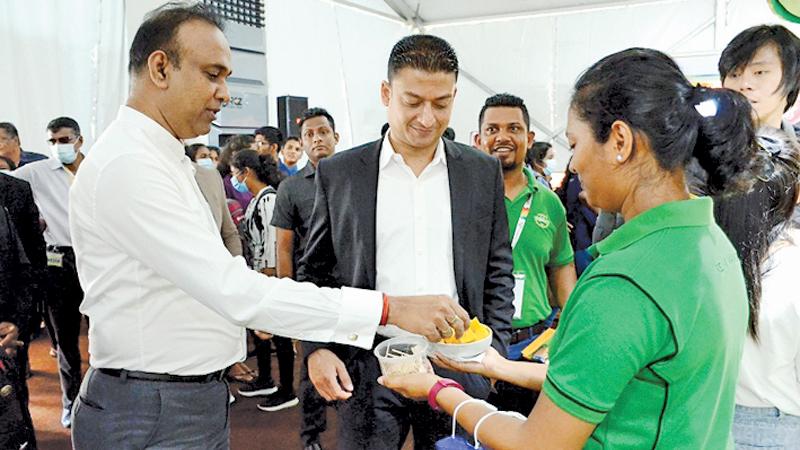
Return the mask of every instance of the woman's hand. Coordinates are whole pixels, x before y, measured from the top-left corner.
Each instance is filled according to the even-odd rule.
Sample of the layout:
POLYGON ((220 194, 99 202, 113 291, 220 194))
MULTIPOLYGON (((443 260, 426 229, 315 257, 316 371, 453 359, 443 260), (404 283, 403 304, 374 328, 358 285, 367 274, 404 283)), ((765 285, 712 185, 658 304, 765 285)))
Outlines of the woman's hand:
POLYGON ((378 379, 378 383, 408 398, 416 400, 426 400, 431 389, 441 378, 433 373, 417 373, 419 374, 397 375, 382 376, 378 379))
POLYGON ((451 370, 461 372, 478 374, 487 378, 497 378, 498 369, 505 360, 493 347, 489 347, 483 358, 480 362, 472 361, 460 361, 448 358, 440 353, 436 353, 432 358, 435 364, 441 367, 451 370))

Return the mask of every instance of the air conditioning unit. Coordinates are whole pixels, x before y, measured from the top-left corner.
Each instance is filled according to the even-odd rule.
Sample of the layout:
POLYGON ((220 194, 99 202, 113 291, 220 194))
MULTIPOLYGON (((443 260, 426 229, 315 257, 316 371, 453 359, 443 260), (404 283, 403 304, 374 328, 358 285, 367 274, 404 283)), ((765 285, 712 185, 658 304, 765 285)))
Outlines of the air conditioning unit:
POLYGON ((240 134, 252 134, 255 129, 267 124, 268 116, 268 101, 267 90, 265 9, 263 0, 201 0, 205 4, 211 6, 224 19, 226 36, 232 51, 232 64, 233 72, 227 81, 231 99, 229 103, 222 108, 212 126, 208 137, 210 145, 222 146, 229 136, 240 134))

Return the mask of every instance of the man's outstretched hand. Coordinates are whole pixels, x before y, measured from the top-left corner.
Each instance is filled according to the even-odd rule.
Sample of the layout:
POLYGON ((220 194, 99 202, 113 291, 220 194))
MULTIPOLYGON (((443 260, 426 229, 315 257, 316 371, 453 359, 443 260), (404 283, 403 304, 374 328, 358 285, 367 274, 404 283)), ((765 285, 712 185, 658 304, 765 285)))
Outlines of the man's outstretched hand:
POLYGON ((419 296, 397 297, 389 296, 389 312, 387 322, 409 332, 422 335, 432 342, 437 342, 442 339, 449 338, 454 335, 459 339, 469 326, 469 317, 466 311, 457 303, 449 297, 439 295, 437 296, 419 296))

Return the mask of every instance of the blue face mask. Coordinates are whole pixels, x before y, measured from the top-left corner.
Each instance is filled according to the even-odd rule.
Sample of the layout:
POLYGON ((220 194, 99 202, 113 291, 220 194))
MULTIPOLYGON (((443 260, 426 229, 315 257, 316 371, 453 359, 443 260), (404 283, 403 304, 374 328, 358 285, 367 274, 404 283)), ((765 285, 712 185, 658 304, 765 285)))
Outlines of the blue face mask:
POLYGON ((63 163, 61 164, 72 164, 77 158, 77 153, 75 149, 73 144, 63 144, 59 143, 51 147, 51 153, 63 163))
POLYGON ((550 160, 546 160, 546 165, 547 169, 550 173, 554 173, 558 171, 559 167, 557 161, 554 159, 548 159, 550 160))
POLYGON ((231 178, 231 184, 233 187, 237 192, 244 193, 248 192, 248 190, 247 185, 243 182, 245 181, 239 181, 237 177, 232 175, 231 178))
POLYGON ((209 158, 200 158, 195 161, 199 166, 208 169, 214 169, 215 165, 213 161, 209 158))

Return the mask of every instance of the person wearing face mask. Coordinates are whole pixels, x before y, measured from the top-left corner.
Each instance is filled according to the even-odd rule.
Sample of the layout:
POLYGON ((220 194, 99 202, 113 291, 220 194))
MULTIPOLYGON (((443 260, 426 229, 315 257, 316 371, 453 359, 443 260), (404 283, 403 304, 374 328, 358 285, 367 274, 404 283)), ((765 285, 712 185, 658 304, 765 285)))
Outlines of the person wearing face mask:
POLYGON ((195 180, 208 204, 226 247, 233 256, 242 255, 242 243, 228 207, 225 195, 224 182, 216 168, 216 164, 211 158, 211 150, 203 144, 193 144, 185 148, 186 156, 195 163, 195 180))
POLYGON ((212 152, 206 145, 197 143, 186 147, 186 155, 195 163, 199 166, 206 169, 215 169, 216 165, 215 161, 213 161, 211 156, 212 152))
MULTIPOLYGON (((277 235, 275 226, 271 225, 276 203, 277 188, 284 177, 271 155, 259 153, 253 150, 243 150, 235 154, 231 163, 232 178, 231 182, 237 191, 246 189, 255 196, 245 212, 244 235, 249 252, 248 263, 253 269, 270 276, 276 276, 277 256, 277 235)), ((239 388, 238 393, 246 397, 266 396, 265 400, 258 405, 259 410, 271 412, 294 406, 300 403, 293 390, 294 370, 294 347, 291 339, 279 336, 269 337, 260 332, 254 332, 255 352, 259 371, 257 379, 239 388), (278 358, 280 377, 280 387, 275 386, 271 373, 271 347, 274 343, 278 358)))
POLYGON ((526 162, 533 173, 537 181, 552 189, 551 181, 553 172, 557 171, 555 156, 555 151, 550 143, 538 141, 533 143, 526 156, 526 162))
POLYGON ((47 309, 55 334, 63 406, 61 422, 65 428, 71 427, 71 409, 79 390, 81 379, 81 358, 78 341, 82 316, 78 309, 84 294, 79 282, 76 268, 68 217, 69 189, 84 158, 81 150, 84 142, 78 123, 70 117, 59 117, 49 122, 47 126, 51 155, 48 159, 30 163, 14 171, 12 175, 28 182, 31 186, 36 204, 47 226, 43 234, 47 245, 47 309))

